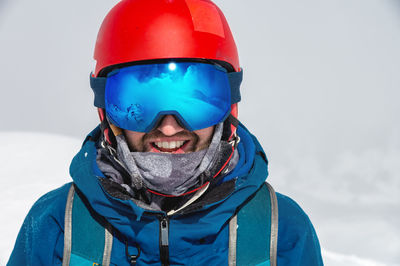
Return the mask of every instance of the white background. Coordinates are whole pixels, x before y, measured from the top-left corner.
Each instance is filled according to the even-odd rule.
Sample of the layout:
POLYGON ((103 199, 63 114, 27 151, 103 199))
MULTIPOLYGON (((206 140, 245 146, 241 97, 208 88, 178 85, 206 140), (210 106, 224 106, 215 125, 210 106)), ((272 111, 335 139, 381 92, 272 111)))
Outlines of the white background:
MULTIPOLYGON (((315 226, 323 248, 326 265, 400 265, 400 125, 399 121, 400 53, 400 3, 394 0, 280 1, 259 1, 217 0, 218 4, 227 17, 236 40, 245 74, 242 89, 242 102, 239 107, 241 121, 259 138, 270 160, 270 181, 277 190, 294 198, 309 215, 315 226)), ((68 180, 67 170, 72 154, 79 149, 80 141, 98 122, 88 81, 89 72, 93 69, 92 55, 97 32, 104 15, 118 1, 92 0, 81 1, 21 0, 0 0, 0 84, 1 88, 0 121, 0 185, 1 229, 8 237, 0 239, 0 266, 6 261, 23 218, 31 205, 40 194, 68 180)))

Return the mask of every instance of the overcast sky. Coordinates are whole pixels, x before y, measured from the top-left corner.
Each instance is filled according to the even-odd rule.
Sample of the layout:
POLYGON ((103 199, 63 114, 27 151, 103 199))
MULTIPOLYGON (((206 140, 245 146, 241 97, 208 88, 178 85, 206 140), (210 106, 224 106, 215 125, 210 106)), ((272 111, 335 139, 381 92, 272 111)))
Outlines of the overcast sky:
MULTIPOLYGON (((347 191, 369 191, 357 200, 372 198, 367 194, 372 191, 381 203, 389 202, 399 208, 400 185, 397 171, 400 160, 400 91, 400 3, 394 0, 338 0, 332 1, 302 0, 272 1, 215 0, 227 17, 236 40, 244 73, 242 88, 242 101, 239 106, 239 118, 260 140, 270 159, 271 180, 282 191, 295 193, 296 189, 308 189, 298 184, 310 184, 304 181, 311 176, 320 182, 314 182, 314 198, 327 191, 334 185, 349 179, 354 180, 347 191), (376 184, 384 184, 376 189, 376 184)), ((107 12, 118 0, 57 1, 51 0, 0 0, 0 78, 1 84, 0 131, 35 131, 61 134, 82 139, 98 122, 88 78, 94 62, 92 58, 98 27, 107 12)), ((300 197, 299 201, 312 206, 313 198, 309 199, 300 197)), ((400 215, 387 213, 398 221, 400 215)), ((350 193, 346 199, 352 201, 350 193)))

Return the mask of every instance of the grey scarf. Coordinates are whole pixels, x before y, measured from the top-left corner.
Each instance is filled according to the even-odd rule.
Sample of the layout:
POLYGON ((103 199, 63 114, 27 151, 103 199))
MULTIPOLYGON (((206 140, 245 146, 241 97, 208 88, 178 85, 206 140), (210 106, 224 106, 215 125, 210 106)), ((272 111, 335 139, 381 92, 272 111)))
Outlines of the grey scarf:
POLYGON ((132 185, 139 190, 144 185, 148 188, 164 194, 173 195, 177 196, 183 194, 190 188, 196 185, 200 182, 199 177, 201 173, 208 169, 216 153, 221 142, 223 124, 221 123, 216 126, 212 140, 208 148, 200 151, 188 153, 179 154, 144 152, 131 152, 123 135, 117 136, 117 156, 120 163, 127 171, 130 175, 132 180, 132 185))

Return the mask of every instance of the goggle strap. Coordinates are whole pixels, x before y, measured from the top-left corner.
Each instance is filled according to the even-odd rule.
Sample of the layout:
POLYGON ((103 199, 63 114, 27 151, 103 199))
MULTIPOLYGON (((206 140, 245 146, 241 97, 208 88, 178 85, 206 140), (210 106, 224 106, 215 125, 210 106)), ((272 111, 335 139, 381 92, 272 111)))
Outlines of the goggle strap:
MULTIPOLYGON (((91 72, 90 77, 90 85, 94 93, 94 106, 105 109, 105 90, 107 78, 105 77, 95 77, 91 72)), ((238 72, 233 72, 227 73, 228 79, 230 84, 231 92, 231 104, 237 103, 241 101, 240 87, 243 77, 243 68, 238 72)))
POLYGON ((105 77, 94 77, 94 76, 91 72, 90 77, 90 85, 94 93, 94 106, 95 106, 99 108, 105 109, 105 90, 107 78, 105 77))
POLYGON ((231 92, 231 104, 233 104, 239 102, 240 102, 241 98, 240 90, 240 86, 243 79, 243 69, 239 69, 241 70, 238 72, 231 72, 227 73, 228 79, 230 84, 231 92))

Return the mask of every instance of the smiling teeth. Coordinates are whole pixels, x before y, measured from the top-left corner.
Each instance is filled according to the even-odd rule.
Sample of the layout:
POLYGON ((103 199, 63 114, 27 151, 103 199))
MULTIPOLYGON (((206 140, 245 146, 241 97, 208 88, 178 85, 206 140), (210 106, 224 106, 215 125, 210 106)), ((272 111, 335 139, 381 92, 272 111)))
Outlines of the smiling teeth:
POLYGON ((174 141, 170 142, 155 142, 155 145, 160 148, 168 149, 172 149, 179 148, 182 146, 183 146, 184 141, 174 141))

